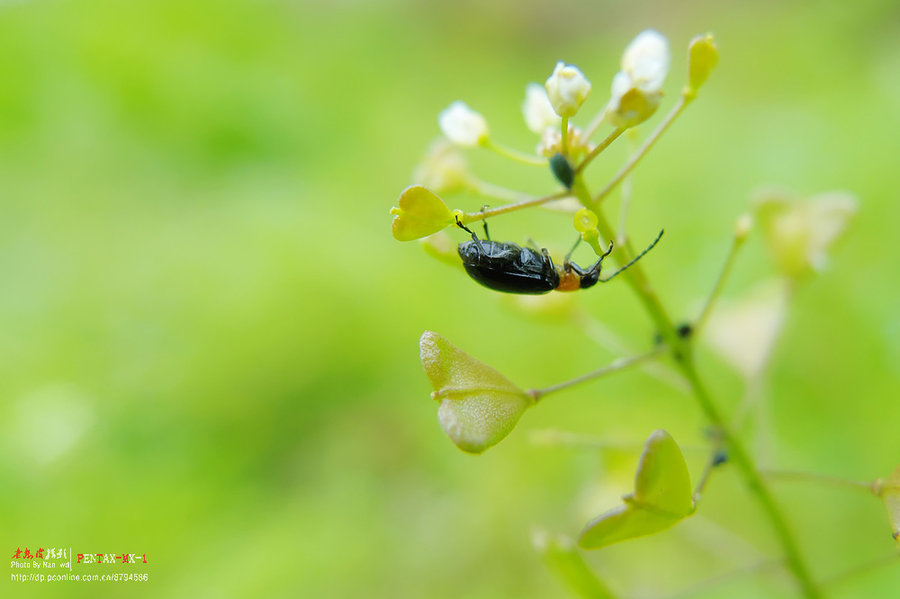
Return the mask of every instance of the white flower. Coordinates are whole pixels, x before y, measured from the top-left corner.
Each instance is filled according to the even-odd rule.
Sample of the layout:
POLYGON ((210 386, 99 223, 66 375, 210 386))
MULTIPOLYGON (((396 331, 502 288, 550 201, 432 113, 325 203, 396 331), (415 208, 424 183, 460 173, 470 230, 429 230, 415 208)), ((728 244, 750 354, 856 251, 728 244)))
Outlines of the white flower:
POLYGON ((462 101, 456 101, 439 114, 439 125, 444 135, 457 145, 468 147, 476 146, 483 142, 488 136, 488 126, 484 117, 470 108, 462 101))
POLYGON ((547 95, 545 88, 536 83, 529 83, 526 87, 526 96, 522 106, 522 111, 527 127, 533 132, 537 134, 542 134, 548 128, 559 129, 560 118, 556 113, 547 95))
POLYGON ((615 125, 623 127, 632 127, 649 118, 655 111, 662 96, 662 87, 670 65, 670 56, 667 38, 653 30, 644 30, 628 46, 623 55, 620 71, 614 76, 611 88, 611 99, 607 110, 610 118, 615 125))
POLYGON ((562 117, 570 117, 575 115, 579 108, 591 91, 591 84, 577 67, 570 65, 566 65, 561 61, 556 64, 554 71, 544 84, 550 102, 556 114, 562 117))

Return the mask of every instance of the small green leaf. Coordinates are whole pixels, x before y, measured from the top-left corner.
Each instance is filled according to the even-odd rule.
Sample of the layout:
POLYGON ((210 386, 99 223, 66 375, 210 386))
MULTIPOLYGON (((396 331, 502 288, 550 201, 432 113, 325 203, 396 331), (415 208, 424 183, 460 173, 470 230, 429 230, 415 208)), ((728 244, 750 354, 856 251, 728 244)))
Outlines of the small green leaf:
POLYGON ((628 539, 657 533, 670 527, 691 514, 694 509, 690 476, 681 451, 670 435, 665 430, 656 430, 647 441, 636 474, 634 493, 623 498, 624 504, 601 515, 590 522, 581 533, 579 544, 585 549, 595 549, 628 539))
POLYGON ((895 541, 900 542, 900 465, 883 481, 881 496, 887 508, 889 518, 892 528, 892 535, 895 541))
POLYGON ((454 214, 438 196, 424 187, 415 185, 405 188, 398 200, 398 207, 393 207, 390 212, 394 217, 392 223, 392 235, 399 241, 409 241, 421 238, 441 230, 454 222, 454 214))
POLYGON ((427 330, 420 339, 420 354, 423 367, 434 389, 431 397, 440 402, 438 413, 440 423, 444 431, 459 448, 470 453, 480 453, 502 440, 514 427, 525 410, 535 403, 534 398, 516 386, 495 370, 458 349, 436 333, 427 330))
POLYGON ((672 437, 665 431, 661 429, 654 432, 647 441, 637 471, 634 499, 639 502, 659 508, 667 512, 683 516, 689 515, 693 508, 691 479, 682 452, 672 437))

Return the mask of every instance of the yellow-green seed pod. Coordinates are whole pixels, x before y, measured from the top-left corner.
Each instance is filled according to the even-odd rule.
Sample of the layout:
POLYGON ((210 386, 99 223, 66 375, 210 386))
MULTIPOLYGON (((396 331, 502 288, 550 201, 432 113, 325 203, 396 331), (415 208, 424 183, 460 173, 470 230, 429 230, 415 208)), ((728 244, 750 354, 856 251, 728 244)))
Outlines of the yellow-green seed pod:
POLYGON ((596 230, 598 223, 598 219, 595 213, 586 208, 581 208, 574 214, 574 228, 580 233, 584 234, 596 230))
POLYGON ((694 37, 689 44, 689 86, 692 91, 696 92, 706 80, 718 61, 718 50, 711 33, 694 37))
POLYGON ((394 216, 392 223, 392 231, 394 238, 400 241, 408 241, 418 239, 432 234, 454 223, 456 213, 450 210, 440 198, 426 188, 418 185, 407 187, 401 194, 397 206, 390 209, 390 213, 394 216))

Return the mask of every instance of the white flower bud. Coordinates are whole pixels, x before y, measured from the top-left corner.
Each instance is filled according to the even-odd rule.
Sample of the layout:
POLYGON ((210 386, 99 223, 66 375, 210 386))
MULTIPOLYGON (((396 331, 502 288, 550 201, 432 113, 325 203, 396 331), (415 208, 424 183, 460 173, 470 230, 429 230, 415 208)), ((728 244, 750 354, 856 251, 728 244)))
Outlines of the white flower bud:
POLYGON ((465 147, 475 147, 488 138, 488 126, 484 117, 471 109, 462 101, 456 101, 439 114, 439 126, 446 137, 456 144, 465 147))
POLYGON ((523 115, 528 129, 537 134, 541 134, 549 128, 558 129, 560 122, 560 118, 556 113, 548 98, 545 88, 536 83, 529 83, 526 87, 526 96, 522 106, 523 115))
POLYGON ((628 46, 623 55, 620 71, 614 76, 611 88, 611 98, 607 111, 610 119, 614 125, 626 128, 633 127, 650 117, 656 110, 662 96, 662 87, 670 65, 670 54, 666 38, 654 30, 646 30, 638 35, 628 46))
POLYGON ((639 34, 628 46, 624 52, 621 67, 624 72, 628 74, 636 88, 647 94, 660 92, 669 69, 670 57, 668 42, 664 36, 655 30, 645 30, 639 34))
POLYGON ((591 84, 577 67, 570 65, 566 65, 560 61, 556 65, 555 69, 544 85, 554 111, 561 117, 571 117, 575 115, 582 104, 591 91, 591 84))

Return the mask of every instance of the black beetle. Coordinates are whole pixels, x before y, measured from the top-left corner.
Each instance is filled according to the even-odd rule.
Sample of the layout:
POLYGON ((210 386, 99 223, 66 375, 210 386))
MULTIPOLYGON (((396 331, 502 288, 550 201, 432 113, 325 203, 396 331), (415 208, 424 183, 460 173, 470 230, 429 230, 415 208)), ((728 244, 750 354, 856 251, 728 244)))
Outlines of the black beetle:
POLYGON ((606 282, 632 265, 657 244, 664 231, 642 252, 627 264, 605 279, 600 278, 602 261, 613 249, 613 243, 590 269, 585 270, 566 259, 562 267, 555 265, 545 248, 539 251, 509 242, 490 241, 485 222, 485 240, 481 240, 457 219, 457 225, 472 235, 472 240, 459 244, 458 251, 468 275, 484 286, 497 291, 520 294, 544 294, 553 290, 566 291, 589 288, 599 282, 606 282))

